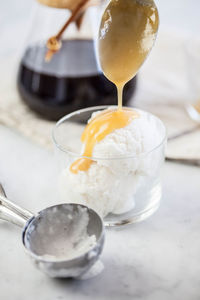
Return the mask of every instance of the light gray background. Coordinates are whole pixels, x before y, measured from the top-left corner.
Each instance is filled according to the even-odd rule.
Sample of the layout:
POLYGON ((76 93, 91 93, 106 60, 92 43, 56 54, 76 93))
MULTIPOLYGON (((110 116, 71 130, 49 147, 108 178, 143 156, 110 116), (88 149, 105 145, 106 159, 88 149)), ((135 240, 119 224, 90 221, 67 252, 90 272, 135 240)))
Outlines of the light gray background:
MULTIPOLYGON (((198 168, 166 163, 163 171, 164 193, 161 207, 156 214, 144 222, 122 230, 111 230, 107 231, 105 247, 102 257, 105 269, 98 277, 85 281, 51 280, 35 269, 23 251, 23 247, 21 243, 21 233, 19 229, 7 223, 0 221, 0 300, 32 300, 39 299, 43 300, 66 299, 125 299, 166 300, 170 299, 179 300, 200 300, 200 241, 199 237, 200 221, 200 189, 199 184, 200 172, 198 168)), ((20 136, 3 127, 0 127, 0 179, 3 183, 9 197, 30 210, 37 211, 48 205, 56 203, 58 197, 55 187, 55 179, 53 159, 52 154, 26 140, 20 136)), ((27 0, 9 0, 0 2, 0 32, 1 40, 0 59, 8 59, 19 52, 23 44, 29 22, 32 2, 27 0)), ((158 4, 162 21, 160 31, 177 32, 186 36, 196 36, 200 31, 200 0, 159 0, 158 4)), ((0 82, 10 79, 1 72, 0 82)))

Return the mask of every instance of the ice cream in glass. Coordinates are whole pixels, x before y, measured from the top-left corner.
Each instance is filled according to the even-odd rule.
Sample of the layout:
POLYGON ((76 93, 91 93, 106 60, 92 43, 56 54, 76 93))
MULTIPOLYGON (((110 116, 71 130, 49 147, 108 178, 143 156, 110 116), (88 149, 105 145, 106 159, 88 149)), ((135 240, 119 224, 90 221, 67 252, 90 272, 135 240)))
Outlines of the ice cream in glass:
POLYGON ((104 12, 100 24, 98 42, 99 61, 105 76, 116 85, 118 93, 118 105, 114 107, 95 107, 78 111, 66 116, 58 122, 54 131, 54 140, 58 152, 64 152, 58 157, 65 156, 65 167, 62 167, 59 183, 63 200, 83 204, 95 209, 106 221, 108 225, 124 224, 138 221, 143 219, 155 211, 159 204, 161 193, 161 188, 159 178, 160 169, 164 155, 165 128, 160 120, 151 114, 138 109, 123 107, 123 87, 137 72, 152 48, 158 31, 159 20, 157 8, 152 0, 111 0, 104 12), (80 121, 88 121, 85 127, 80 121))

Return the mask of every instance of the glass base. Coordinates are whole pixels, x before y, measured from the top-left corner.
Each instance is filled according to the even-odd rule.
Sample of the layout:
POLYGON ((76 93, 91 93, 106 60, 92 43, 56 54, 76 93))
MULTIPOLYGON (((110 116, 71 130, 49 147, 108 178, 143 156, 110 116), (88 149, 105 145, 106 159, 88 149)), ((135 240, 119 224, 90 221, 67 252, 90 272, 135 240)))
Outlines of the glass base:
MULTIPOLYGON (((153 189, 151 192, 150 197, 146 198, 146 204, 143 208, 139 210, 137 207, 137 203, 136 204, 134 208, 130 211, 126 213, 119 215, 110 214, 106 217, 104 219, 104 225, 107 227, 115 227, 127 225, 132 224, 143 221, 144 220, 151 216, 159 207, 162 194, 162 190, 161 185, 159 182, 153 189)), ((141 202, 140 201, 141 199, 137 199, 136 202, 141 202)))

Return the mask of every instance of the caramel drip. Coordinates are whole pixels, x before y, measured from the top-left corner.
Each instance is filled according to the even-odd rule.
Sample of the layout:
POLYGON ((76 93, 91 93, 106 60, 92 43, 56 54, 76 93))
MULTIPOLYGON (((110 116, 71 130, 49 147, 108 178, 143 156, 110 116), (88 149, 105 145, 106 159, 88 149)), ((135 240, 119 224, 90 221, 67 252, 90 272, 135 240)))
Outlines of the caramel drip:
MULTIPOLYGON (((85 128, 81 138, 81 140, 85 145, 83 156, 92 157, 93 151, 94 146, 99 142, 104 139, 107 135, 114 131, 114 130, 122 128, 126 126, 139 116, 138 113, 132 110, 120 110, 118 109, 114 111, 107 111, 102 113, 95 118, 91 120, 85 128)), ((70 168, 70 172, 76 173, 79 171, 85 171, 89 168, 93 161, 91 159, 83 157, 73 162, 70 168)))
POLYGON ((117 88, 118 104, 118 109, 120 109, 121 111, 122 107, 122 100, 123 92, 124 84, 122 85, 118 85, 117 88))
POLYGON ((93 150, 95 145, 102 140, 109 134, 115 130, 125 127, 136 118, 139 117, 138 113, 132 110, 124 110, 122 107, 122 101, 123 87, 137 72, 149 53, 154 43, 158 29, 159 21, 158 12, 153 0, 111 0, 103 15, 100 27, 99 36, 99 56, 102 69, 106 77, 116 85, 118 93, 118 109, 114 111, 106 111, 101 113, 95 118, 89 122, 84 131, 81 139, 85 146, 83 156, 86 156, 75 161, 70 167, 70 171, 76 174, 79 171, 87 171, 93 162, 90 158, 93 154, 93 150))

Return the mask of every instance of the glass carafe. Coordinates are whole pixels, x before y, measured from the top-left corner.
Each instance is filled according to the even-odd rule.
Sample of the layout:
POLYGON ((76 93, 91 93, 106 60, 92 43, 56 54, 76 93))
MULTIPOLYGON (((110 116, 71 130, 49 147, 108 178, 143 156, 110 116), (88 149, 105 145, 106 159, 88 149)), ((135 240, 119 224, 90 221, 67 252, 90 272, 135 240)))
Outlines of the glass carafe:
MULTIPOLYGON (((76 4, 77 0, 40 0, 42 3, 37 3, 37 8, 31 30, 28 36, 28 44, 23 55, 19 68, 18 77, 18 89, 22 99, 33 110, 45 118, 53 120, 57 120, 61 117, 75 110, 91 106, 102 105, 111 105, 117 103, 117 95, 115 86, 104 76, 100 69, 96 59, 94 43, 94 34, 98 31, 97 24, 98 14, 100 20, 100 11, 99 7, 92 4, 87 6, 78 16, 74 22, 72 22, 62 34, 62 45, 59 51, 56 52, 49 61, 44 60, 47 52, 46 44, 48 39, 56 34, 73 12, 68 3, 76 4)), ((125 87, 123 104, 126 105, 131 98, 135 89, 136 80, 132 79, 125 87)))

